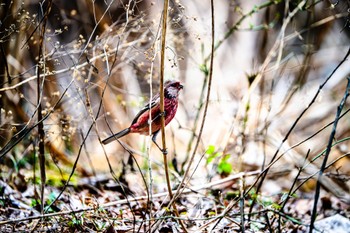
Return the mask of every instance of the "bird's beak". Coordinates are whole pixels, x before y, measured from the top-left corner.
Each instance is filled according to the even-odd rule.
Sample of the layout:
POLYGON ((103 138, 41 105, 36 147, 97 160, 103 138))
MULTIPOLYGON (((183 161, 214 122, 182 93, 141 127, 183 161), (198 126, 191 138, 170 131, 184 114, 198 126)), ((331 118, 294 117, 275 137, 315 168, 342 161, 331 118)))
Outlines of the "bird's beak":
POLYGON ((184 86, 181 84, 179 84, 179 89, 183 89, 184 86))

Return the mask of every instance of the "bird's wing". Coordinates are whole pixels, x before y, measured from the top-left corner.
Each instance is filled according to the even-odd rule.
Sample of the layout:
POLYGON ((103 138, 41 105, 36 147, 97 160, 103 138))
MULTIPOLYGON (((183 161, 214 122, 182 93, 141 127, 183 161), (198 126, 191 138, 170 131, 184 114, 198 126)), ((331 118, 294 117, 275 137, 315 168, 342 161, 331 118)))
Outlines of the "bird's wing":
POLYGON ((160 99, 158 94, 156 95, 152 98, 151 103, 147 103, 137 114, 134 118, 134 119, 131 124, 132 125, 138 121, 138 119, 142 114, 151 109, 158 104, 159 104, 160 99))

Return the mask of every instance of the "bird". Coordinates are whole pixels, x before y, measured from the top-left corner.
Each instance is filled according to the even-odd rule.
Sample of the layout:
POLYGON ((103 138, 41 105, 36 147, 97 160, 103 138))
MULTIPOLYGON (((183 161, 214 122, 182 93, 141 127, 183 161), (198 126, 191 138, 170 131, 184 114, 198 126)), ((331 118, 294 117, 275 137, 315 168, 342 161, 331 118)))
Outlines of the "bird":
POLYGON ((161 128, 161 117, 163 113, 164 115, 165 126, 169 124, 174 117, 177 111, 178 106, 178 102, 179 92, 183 89, 183 85, 179 81, 175 80, 169 80, 164 83, 164 112, 162 113, 160 109, 160 95, 159 93, 154 96, 149 103, 142 108, 136 115, 128 128, 124 129, 119 132, 112 135, 102 141, 103 144, 107 144, 131 133, 138 133, 142 135, 152 135, 152 140, 159 149, 163 151, 156 141, 156 138, 161 128), (149 128, 151 122, 151 131, 149 128), (148 119, 151 115, 151 120, 148 119))

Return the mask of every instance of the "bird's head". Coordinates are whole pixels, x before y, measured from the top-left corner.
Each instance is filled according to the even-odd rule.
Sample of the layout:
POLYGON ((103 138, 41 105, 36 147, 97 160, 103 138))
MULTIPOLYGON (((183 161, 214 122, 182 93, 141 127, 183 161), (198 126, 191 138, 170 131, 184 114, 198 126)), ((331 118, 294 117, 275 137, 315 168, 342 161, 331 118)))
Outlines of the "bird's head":
POLYGON ((177 98, 180 90, 183 89, 183 85, 178 81, 173 80, 169 80, 164 83, 164 94, 166 98, 177 98))

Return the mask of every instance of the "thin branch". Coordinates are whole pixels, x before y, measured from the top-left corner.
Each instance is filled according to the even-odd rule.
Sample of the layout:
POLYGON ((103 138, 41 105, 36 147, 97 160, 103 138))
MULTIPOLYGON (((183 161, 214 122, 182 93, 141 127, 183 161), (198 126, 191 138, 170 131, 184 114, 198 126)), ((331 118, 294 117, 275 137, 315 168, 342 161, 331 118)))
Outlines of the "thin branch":
MULTIPOLYGON (((91 62, 98 60, 107 56, 109 57, 113 57, 117 51, 126 48, 131 47, 140 42, 138 40, 123 44, 120 47, 109 50, 108 52, 99 54, 91 58, 89 58, 89 61, 84 62, 78 65, 74 65, 74 66, 47 73, 40 74, 40 77, 48 77, 56 75, 65 73, 69 71, 75 71, 83 68, 87 66, 90 66, 91 62)), ((36 79, 37 79, 37 75, 33 75, 20 82, 17 83, 11 86, 0 88, 0 92, 2 92, 10 90, 15 89, 27 83, 36 79)), ((12 76, 13 79, 17 77, 20 77, 24 75, 23 73, 21 74, 16 76, 12 76)), ((71 52, 69 54, 71 55, 75 52, 71 52)), ((64 56, 63 54, 60 56, 64 56)))
MULTIPOLYGON (((5 52, 3 44, 1 42, 0 46, 1 54, 1 58, 2 58, 6 73, 8 82, 10 85, 12 82, 12 78, 9 72, 9 68, 5 52)), ((1 123, 1 117, 0 119, 0 125, 1 123)))
MULTIPOLYGON (((141 196, 120 200, 101 204, 99 206, 82 208, 80 209, 67 211, 63 211, 55 213, 52 213, 28 217, 15 219, 9 219, 4 221, 0 221, 0 225, 31 220, 50 217, 65 215, 73 213, 77 213, 87 211, 93 211, 100 208, 104 208, 122 205, 126 204, 130 205, 130 203, 141 201, 148 201, 149 195, 141 196)), ((244 173, 243 172, 218 180, 205 184, 201 184, 193 187, 184 189, 182 193, 190 193, 201 190, 206 189, 211 189, 216 186, 221 185, 225 183, 232 182, 232 180, 236 180, 241 178, 242 176, 247 177, 258 175, 260 171, 252 171, 244 173)), ((153 197, 158 198, 165 197, 170 193, 166 192, 161 192, 163 193, 154 194, 153 197)), ((177 190, 172 190, 175 191, 177 190)))
MULTIPOLYGON (((168 15, 168 6, 169 2, 168 0, 164 0, 163 10, 162 23, 161 44, 160 70, 160 85, 159 89, 160 97, 160 113, 164 113, 164 74, 165 58, 166 36, 167 23, 168 15)), ((168 171, 167 158, 166 144, 165 133, 165 114, 162 114, 161 117, 161 128, 162 146, 163 150, 162 150, 164 161, 165 170, 167 183, 170 197, 172 198, 171 188, 168 171)))
MULTIPOLYGON (((293 193, 294 193, 293 190, 303 169, 303 167, 306 163, 309 160, 307 160, 310 153, 310 149, 309 149, 304 159, 304 165, 299 167, 298 170, 298 171, 291 186, 292 187, 290 187, 285 199, 282 204, 281 208, 281 212, 285 213, 284 212, 284 209, 290 198, 293 193)), ((278 222, 278 228, 277 228, 280 233, 281 231, 281 215, 279 215, 278 222)))
MULTIPOLYGON (((326 84, 339 68, 347 59, 350 54, 350 46, 348 50, 348 51, 341 62, 336 66, 336 67, 326 79, 319 87, 316 93, 306 108, 304 109, 293 123, 278 147, 275 152, 269 164, 274 163, 282 147, 289 137, 292 132, 306 112, 308 111, 315 102, 318 96, 321 92, 321 91, 326 84)), ((259 183, 256 189, 258 193, 260 189, 267 174, 269 170, 270 166, 269 166, 262 172, 262 176, 258 178, 252 186, 246 191, 246 195, 248 194, 250 190, 254 187, 259 180, 259 178, 261 178, 259 183)), ((252 209, 254 207, 251 207, 251 211, 252 209)))
MULTIPOLYGON (((166 35, 168 15, 169 0, 164 0, 163 10, 162 23, 161 45, 160 70, 160 113, 164 113, 164 75, 165 57, 166 39, 166 35)), ((166 114, 161 114, 161 125, 162 147, 162 151, 164 163, 166 181, 169 194, 169 196, 172 200, 173 196, 170 180, 169 173, 167 157, 166 141, 165 136, 165 115, 166 114)), ((175 214, 177 217, 181 217, 180 216, 175 203, 172 204, 175 214)), ((182 227, 183 232, 187 232, 186 226, 185 226, 183 222, 179 219, 178 221, 182 227)), ((152 229, 150 229, 150 232, 152 232, 152 229)))
POLYGON ((204 110, 203 117, 195 146, 189 161, 188 166, 186 170, 182 180, 176 193, 170 202, 171 203, 173 202, 181 195, 182 191, 189 181, 188 176, 192 164, 194 160, 195 155, 199 145, 203 131, 207 113, 208 112, 208 108, 211 90, 211 86, 213 74, 214 53, 215 47, 214 45, 215 41, 215 21, 214 8, 214 4, 213 0, 210 1, 211 5, 211 34, 212 32, 211 39, 211 55, 212 55, 210 60, 209 79, 208 84, 207 95, 204 110), (186 185, 185 183, 186 180, 186 185))
POLYGON ((320 181, 323 177, 322 178, 325 169, 326 167, 327 162, 332 146, 336 131, 338 122, 339 122, 339 118, 343 108, 349 95, 350 87, 350 78, 349 76, 347 80, 348 82, 347 87, 343 97, 338 107, 336 115, 334 122, 332 131, 330 135, 328 143, 326 152, 319 172, 316 187, 315 193, 314 202, 311 218, 310 229, 309 227, 309 232, 312 233, 314 226, 314 221, 316 220, 317 210, 317 205, 320 193, 321 182, 320 181))
MULTIPOLYGON (((44 124, 42 110, 42 98, 44 90, 45 75, 41 81, 40 74, 40 69, 41 71, 40 62, 42 57, 43 70, 45 71, 45 61, 44 54, 45 52, 43 43, 45 38, 45 34, 46 28, 47 18, 51 10, 52 1, 50 0, 47 7, 44 16, 43 14, 42 26, 40 31, 41 35, 40 34, 39 49, 39 62, 36 67, 37 75, 37 101, 38 109, 37 113, 38 125, 38 136, 39 140, 38 149, 38 153, 41 183, 40 188, 40 198, 41 214, 45 213, 44 212, 44 193, 46 180, 45 159, 45 144, 44 146, 45 137, 44 124)), ((41 9, 42 11, 42 6, 40 3, 41 9)))

